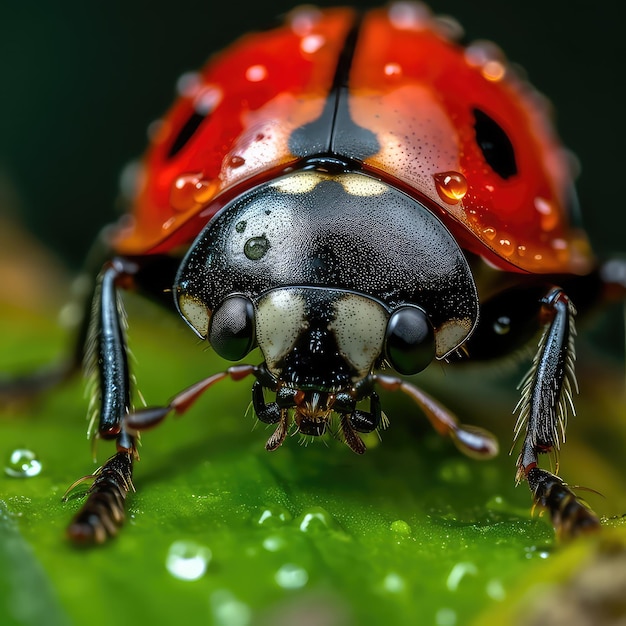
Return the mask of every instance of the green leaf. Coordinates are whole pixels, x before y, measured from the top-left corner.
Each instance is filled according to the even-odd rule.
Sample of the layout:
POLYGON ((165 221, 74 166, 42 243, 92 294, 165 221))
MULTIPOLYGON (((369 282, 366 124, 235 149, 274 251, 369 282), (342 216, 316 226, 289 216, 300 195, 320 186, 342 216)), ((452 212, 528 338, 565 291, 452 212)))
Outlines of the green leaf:
MULTIPOLYGON (((119 537, 101 548, 77 549, 65 539, 64 529, 81 502, 81 486, 63 503, 65 488, 96 468, 86 436, 86 404, 79 379, 29 404, 9 407, 2 416, 0 458, 6 465, 15 448, 32 449, 41 463, 41 473, 28 479, 0 475, 1 520, 0 624, 108 624, 123 616, 123 623, 202 623, 222 625, 315 623, 332 625, 357 624, 503 624, 533 616, 532 590, 538 582, 565 580, 604 545, 596 538, 556 548, 547 520, 530 514, 530 496, 525 485, 514 487, 514 456, 507 456, 516 398, 515 383, 522 371, 500 374, 488 381, 485 370, 434 369, 417 380, 469 422, 497 431, 504 451, 496 460, 481 463, 463 458, 449 441, 438 438, 408 399, 383 393, 383 405, 392 425, 378 439, 369 437, 367 454, 359 458, 333 438, 305 446, 292 437, 275 453, 265 452, 264 443, 271 432, 247 413, 251 381, 219 383, 182 419, 171 419, 142 436, 141 459, 135 471, 136 494, 130 494, 128 522, 119 537)), ((618 516, 626 509, 626 492, 622 458, 625 436, 619 379, 589 352, 589 364, 578 369, 583 392, 562 457, 561 474, 572 484, 580 483, 602 490, 605 500, 590 491, 588 500, 605 516, 614 545, 623 546, 624 527, 618 516)), ((133 298, 129 305, 130 336, 138 385, 149 404, 160 404, 189 384, 224 368, 225 364, 198 344, 181 322, 133 298)), ((66 339, 47 310, 24 309, 11 304, 1 310, 0 370, 29 367, 56 354, 66 339)), ((112 444, 100 441, 95 449, 100 463, 113 452, 112 444)))

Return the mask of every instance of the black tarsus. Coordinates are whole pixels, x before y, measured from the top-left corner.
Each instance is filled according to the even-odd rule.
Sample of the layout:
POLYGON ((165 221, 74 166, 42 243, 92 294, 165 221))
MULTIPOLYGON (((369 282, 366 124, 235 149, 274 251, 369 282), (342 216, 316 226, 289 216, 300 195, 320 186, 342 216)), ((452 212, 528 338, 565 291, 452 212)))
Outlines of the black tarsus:
MULTIPOLYGON (((71 541, 79 545, 87 545, 100 544, 113 537, 118 533, 125 520, 125 502, 128 491, 134 490, 132 482, 133 452, 128 450, 120 450, 103 465, 94 475, 94 480, 88 492, 86 499, 68 527, 67 534, 71 541)), ((132 446, 132 441, 126 441, 132 446)))

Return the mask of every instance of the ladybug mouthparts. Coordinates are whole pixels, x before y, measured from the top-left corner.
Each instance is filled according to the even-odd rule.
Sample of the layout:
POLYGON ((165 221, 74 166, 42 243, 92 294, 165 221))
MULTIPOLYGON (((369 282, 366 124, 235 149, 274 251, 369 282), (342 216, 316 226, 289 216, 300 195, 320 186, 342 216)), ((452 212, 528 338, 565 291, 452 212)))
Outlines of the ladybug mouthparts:
MULTIPOLYGON (((280 446, 293 426, 296 432, 306 436, 318 437, 325 434, 330 428, 333 415, 339 415, 339 429, 333 433, 340 438, 357 454, 363 454, 366 450, 365 445, 357 433, 369 433, 384 425, 378 396, 371 388, 373 381, 368 378, 362 383, 367 389, 352 389, 348 391, 331 392, 315 390, 303 390, 283 385, 276 390, 276 401, 265 403, 262 384, 258 379, 253 386, 253 407, 259 420, 266 423, 277 424, 276 429, 266 444, 267 450, 274 450, 280 446), (370 412, 356 409, 357 399, 370 397, 370 412)), ((263 365, 259 369, 263 371, 263 365)))

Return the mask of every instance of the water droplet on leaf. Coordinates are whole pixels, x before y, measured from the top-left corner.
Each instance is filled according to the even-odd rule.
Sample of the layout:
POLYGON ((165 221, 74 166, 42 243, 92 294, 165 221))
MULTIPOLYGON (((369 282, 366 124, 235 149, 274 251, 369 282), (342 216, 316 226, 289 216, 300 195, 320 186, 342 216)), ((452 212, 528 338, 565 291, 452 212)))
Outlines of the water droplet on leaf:
POLYGON ((274 527, 282 525, 292 519, 292 516, 290 512, 282 507, 278 506, 269 506, 262 509, 257 520, 257 524, 267 527, 274 527))
POLYGON ((402 520, 396 520, 390 524, 390 529, 391 531, 401 535, 408 536, 411 534, 412 530, 410 525, 406 521, 402 520))
POLYGON ((170 547, 166 559, 166 569, 177 579, 190 581, 198 579, 204 575, 212 557, 212 551, 207 547, 192 541, 176 541, 170 547))
POLYGON ((285 564, 275 573, 275 580, 279 586, 285 589, 298 589, 303 587, 307 584, 309 576, 306 570, 294 564, 285 564))
POLYGON ((320 507, 314 507, 305 511, 299 519, 298 521, 299 529, 303 532, 317 532, 321 530, 327 530, 336 526, 335 522, 332 516, 324 509, 320 507))
POLYGON ((11 452, 8 462, 5 467, 5 474, 11 477, 18 478, 29 478, 39 475, 42 469, 41 463, 34 452, 25 448, 18 448, 11 452))

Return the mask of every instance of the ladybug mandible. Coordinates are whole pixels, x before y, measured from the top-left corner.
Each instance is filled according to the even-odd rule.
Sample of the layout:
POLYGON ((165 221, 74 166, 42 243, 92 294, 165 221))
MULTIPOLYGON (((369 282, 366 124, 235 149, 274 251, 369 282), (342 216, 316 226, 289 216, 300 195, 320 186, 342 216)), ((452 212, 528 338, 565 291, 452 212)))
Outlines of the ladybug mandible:
POLYGON ((384 418, 376 388, 402 391, 416 402, 435 427, 471 456, 490 457, 498 450, 492 435, 478 428, 462 426, 451 413, 415 385, 381 370, 391 369, 401 375, 417 374, 435 360, 447 362, 497 358, 521 347, 541 330, 539 347, 522 389, 515 435, 520 444, 516 478, 527 481, 536 504, 548 509, 558 534, 572 536, 599 527, 598 518, 558 476, 539 467, 539 456, 558 448, 576 385, 574 370, 575 311, 625 289, 596 261, 576 216, 572 178, 567 159, 538 94, 516 74, 494 45, 458 43, 455 26, 434 16, 422 5, 401 2, 363 13, 348 8, 295 10, 274 30, 246 35, 196 73, 180 79, 178 100, 156 128, 143 163, 129 217, 105 233, 106 259, 93 284, 91 314, 79 336, 86 340, 65 373, 76 370, 84 357, 94 381, 96 410, 91 435, 115 441, 118 451, 97 471, 86 500, 69 527, 69 537, 78 543, 101 542, 116 534, 124 520, 124 501, 131 486, 137 433, 186 408, 219 379, 253 377, 252 401, 258 420, 276 425, 266 449, 278 449, 291 429, 315 437, 327 432, 332 417, 344 442, 359 455, 366 449, 359 435, 379 428, 384 418), (175 308, 194 333, 229 361, 239 361, 258 346, 263 360, 260 365, 235 365, 186 389, 164 406, 134 411, 119 291, 134 288, 175 308))

